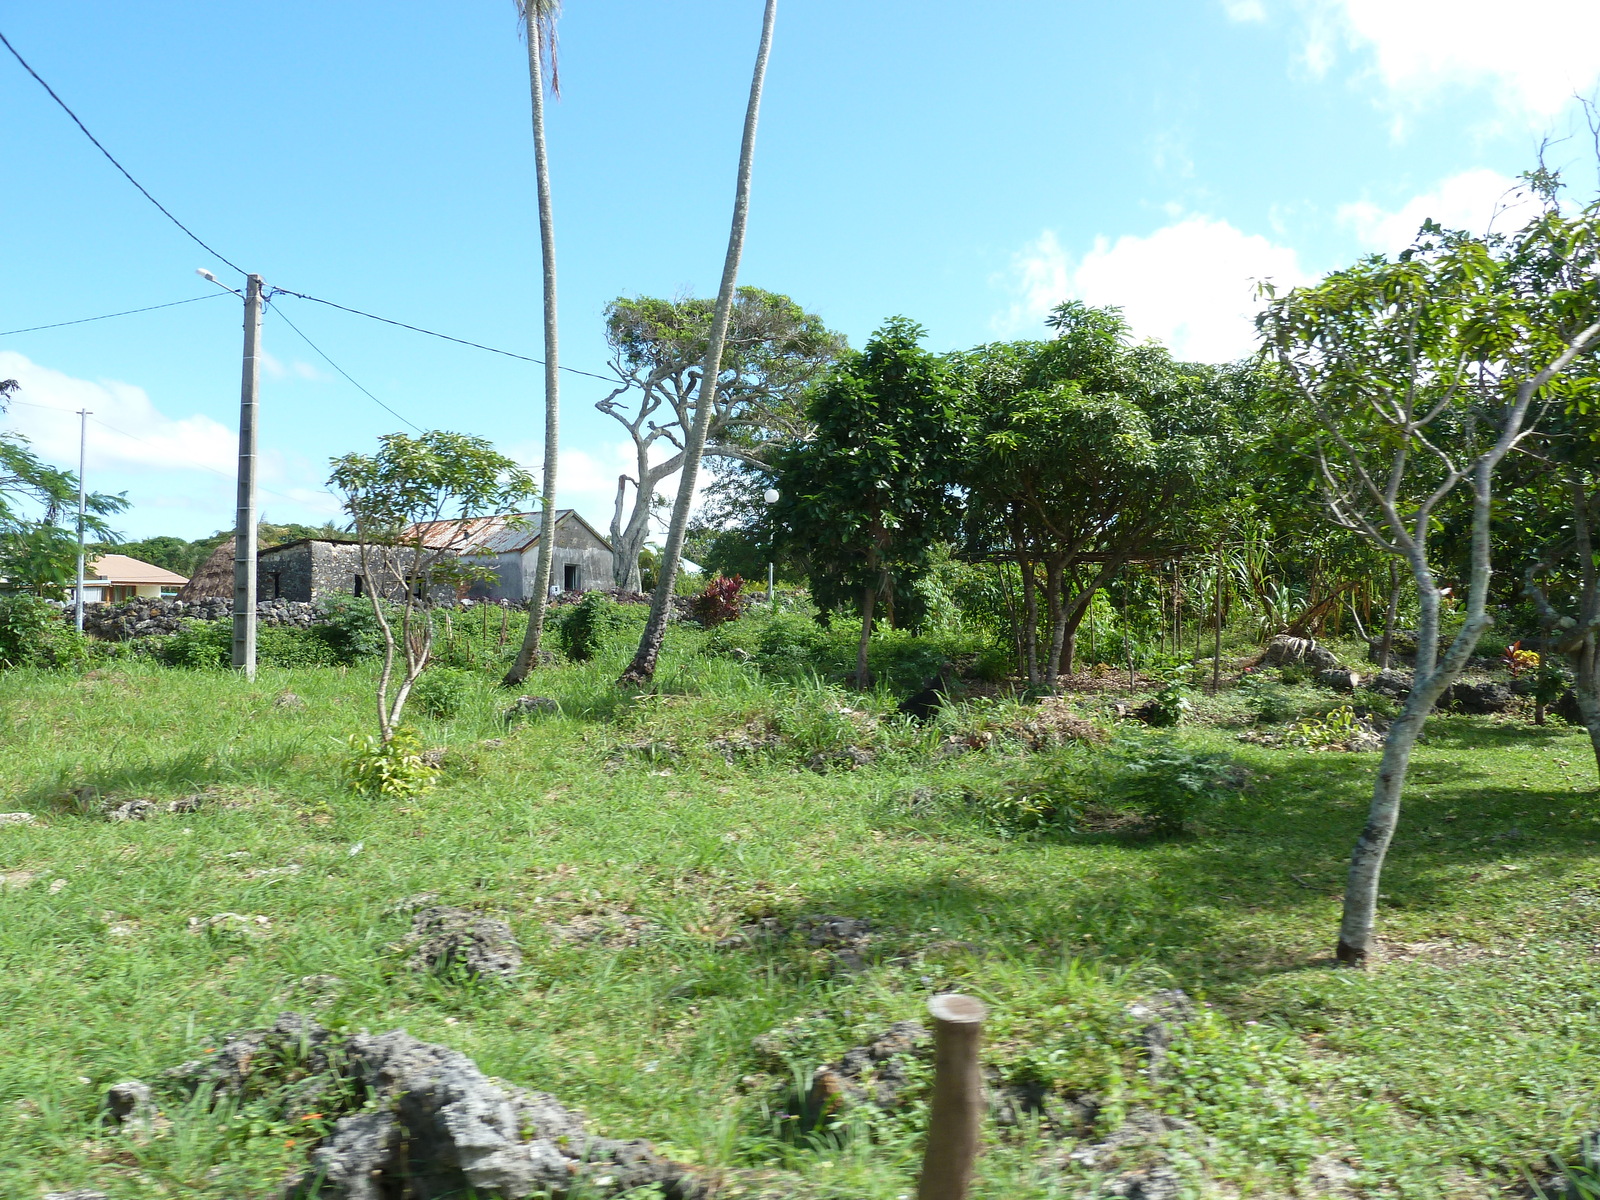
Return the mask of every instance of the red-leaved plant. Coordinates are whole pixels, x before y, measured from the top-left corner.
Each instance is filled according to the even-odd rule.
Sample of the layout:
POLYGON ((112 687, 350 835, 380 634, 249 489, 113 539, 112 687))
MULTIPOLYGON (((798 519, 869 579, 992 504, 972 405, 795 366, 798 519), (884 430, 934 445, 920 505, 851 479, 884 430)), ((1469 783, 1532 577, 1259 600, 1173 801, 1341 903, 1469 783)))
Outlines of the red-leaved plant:
POLYGON ((739 596, 744 584, 742 577, 736 574, 731 577, 718 576, 710 581, 704 590, 693 598, 690 605, 690 616, 704 627, 709 628, 740 618, 741 614, 739 596))

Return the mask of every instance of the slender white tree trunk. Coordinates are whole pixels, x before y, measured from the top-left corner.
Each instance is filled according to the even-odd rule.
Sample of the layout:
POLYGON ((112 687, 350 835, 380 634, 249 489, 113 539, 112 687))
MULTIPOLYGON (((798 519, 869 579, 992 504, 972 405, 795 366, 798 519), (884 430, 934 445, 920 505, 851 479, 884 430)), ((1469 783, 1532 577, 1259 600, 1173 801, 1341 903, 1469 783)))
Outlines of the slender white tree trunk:
POLYGON ((762 90, 775 22, 777 0, 766 0, 762 31, 753 74, 743 132, 730 237, 692 423, 686 438, 677 496, 662 555, 650 616, 634 659, 618 682, 624 684, 647 683, 653 676, 664 635, 704 445, 714 409, 723 348, 727 336, 748 217, 751 174, 762 90))
POLYGON ((536 564, 534 594, 523 645, 505 680, 508 685, 520 682, 536 662, 542 634, 552 570, 556 520, 556 503, 559 436, 559 380, 555 240, 544 122, 544 94, 543 65, 545 23, 539 19, 540 6, 536 0, 525 0, 523 7, 526 25, 542 265, 544 353, 545 435, 539 551, 536 564))

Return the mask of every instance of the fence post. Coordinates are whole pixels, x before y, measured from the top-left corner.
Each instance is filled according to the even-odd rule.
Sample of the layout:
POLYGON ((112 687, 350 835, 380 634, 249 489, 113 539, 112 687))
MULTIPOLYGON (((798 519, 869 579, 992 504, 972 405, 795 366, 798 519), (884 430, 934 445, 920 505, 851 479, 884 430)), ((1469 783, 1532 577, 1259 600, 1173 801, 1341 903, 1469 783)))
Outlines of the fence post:
POLYGON ((917 1195, 918 1200, 965 1200, 979 1141, 980 1128, 985 1106, 979 1056, 982 1023, 988 1012, 984 1004, 970 996, 942 993, 928 1002, 935 1030, 935 1075, 927 1141, 917 1195))

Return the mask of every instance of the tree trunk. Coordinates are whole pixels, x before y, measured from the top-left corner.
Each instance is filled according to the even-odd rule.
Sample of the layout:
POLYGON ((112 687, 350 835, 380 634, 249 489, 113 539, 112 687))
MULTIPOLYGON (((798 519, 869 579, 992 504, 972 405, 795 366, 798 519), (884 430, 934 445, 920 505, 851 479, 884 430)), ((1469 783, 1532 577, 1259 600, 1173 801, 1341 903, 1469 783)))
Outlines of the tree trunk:
POLYGON ((1597 669, 1596 639, 1592 633, 1585 638, 1583 647, 1576 653, 1568 656, 1574 668, 1575 673, 1573 692, 1582 721, 1590 737, 1592 749, 1596 758, 1597 770, 1600 770, 1600 673, 1597 669))
POLYGON ((1062 603, 1063 564, 1059 556, 1054 556, 1046 561, 1046 608, 1051 634, 1047 662, 1045 684, 1053 693, 1058 687, 1062 653, 1065 634, 1065 614, 1062 603))
POLYGON ((653 676, 665 633, 675 577, 678 571, 702 453, 713 412, 724 344, 727 336, 748 217, 750 183, 761 96, 774 27, 777 0, 766 0, 762 31, 751 84, 742 141, 732 222, 721 282, 698 393, 692 426, 687 430, 677 497, 663 552, 651 612, 633 661, 617 682, 622 685, 647 683, 653 676))
POLYGON ((1026 559, 1020 560, 1023 597, 1023 621, 1022 630, 1025 655, 1025 666, 1028 685, 1033 688, 1039 686, 1038 645, 1037 633, 1038 621, 1037 582, 1032 562, 1026 559))
POLYGON ((530 615, 521 649, 503 682, 509 687, 521 682, 536 662, 541 641, 553 561, 556 518, 556 499, 559 435, 559 383, 555 241, 544 123, 543 60, 546 23, 540 19, 540 5, 529 0, 523 5, 526 25, 542 266, 543 297, 545 441, 541 503, 540 540, 530 615))
POLYGON ((1378 652, 1377 664, 1380 671, 1389 668, 1400 594, 1399 564, 1391 560, 1389 571, 1390 585, 1382 638, 1378 652))
POLYGON ((859 641, 856 671, 856 685, 858 689, 864 691, 869 687, 871 682, 868 657, 877 587, 871 584, 864 587, 861 604, 862 610, 862 629, 859 641))

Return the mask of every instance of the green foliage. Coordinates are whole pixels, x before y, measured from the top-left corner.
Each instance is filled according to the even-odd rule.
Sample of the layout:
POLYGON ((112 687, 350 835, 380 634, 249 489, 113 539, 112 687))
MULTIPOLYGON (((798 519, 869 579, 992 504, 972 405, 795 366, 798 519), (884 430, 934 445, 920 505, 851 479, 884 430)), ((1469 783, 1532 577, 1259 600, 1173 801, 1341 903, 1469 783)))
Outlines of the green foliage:
POLYGON ((1362 731, 1352 707, 1345 705, 1319 717, 1309 717, 1292 726, 1287 736, 1288 743, 1310 749, 1322 749, 1346 744, 1362 731))
POLYGON ((16 594, 0 597, 0 668, 35 667, 56 669, 80 665, 86 660, 88 651, 86 638, 64 621, 61 609, 35 596, 16 594))
POLYGON ((1164 674, 1161 687, 1144 708, 1146 722, 1152 726, 1169 727, 1179 724, 1194 708, 1189 698, 1191 687, 1189 676, 1194 669, 1190 664, 1183 664, 1171 669, 1164 674))
POLYGON ((349 789, 357 794, 377 799, 403 800, 424 794, 437 783, 437 771, 424 759, 422 744, 416 732, 402 726, 395 729, 387 743, 374 736, 351 735, 348 742, 350 753, 345 765, 345 777, 349 789))
POLYGON ((557 641, 568 658, 576 662, 587 662, 602 653, 633 625, 622 606, 603 592, 590 592, 578 603, 560 615, 554 630, 557 641))
POLYGON ((231 665, 232 645, 232 623, 228 620, 210 621, 188 620, 183 622, 178 631, 166 639, 159 650, 165 662, 173 666, 198 669, 215 669, 231 665))
POLYGON ((1099 785, 1103 796, 1112 804, 1130 810, 1147 820, 1156 831, 1166 834, 1178 834, 1225 799, 1240 792, 1248 777, 1229 756, 1211 751, 1192 749, 1168 737, 1131 738, 1116 744, 1102 762, 1099 785))
MULTIPOLYGON (((372 599, 339 592, 324 597, 317 602, 318 626, 342 662, 349 663, 359 659, 381 655, 384 647, 383 634, 374 611, 372 599)), ((398 616, 390 602, 380 600, 394 617, 398 616)))
POLYGON ((411 698, 427 715, 436 719, 448 719, 456 716, 467 702, 471 694, 475 677, 464 671, 445 666, 436 666, 424 672, 412 687, 411 698))

